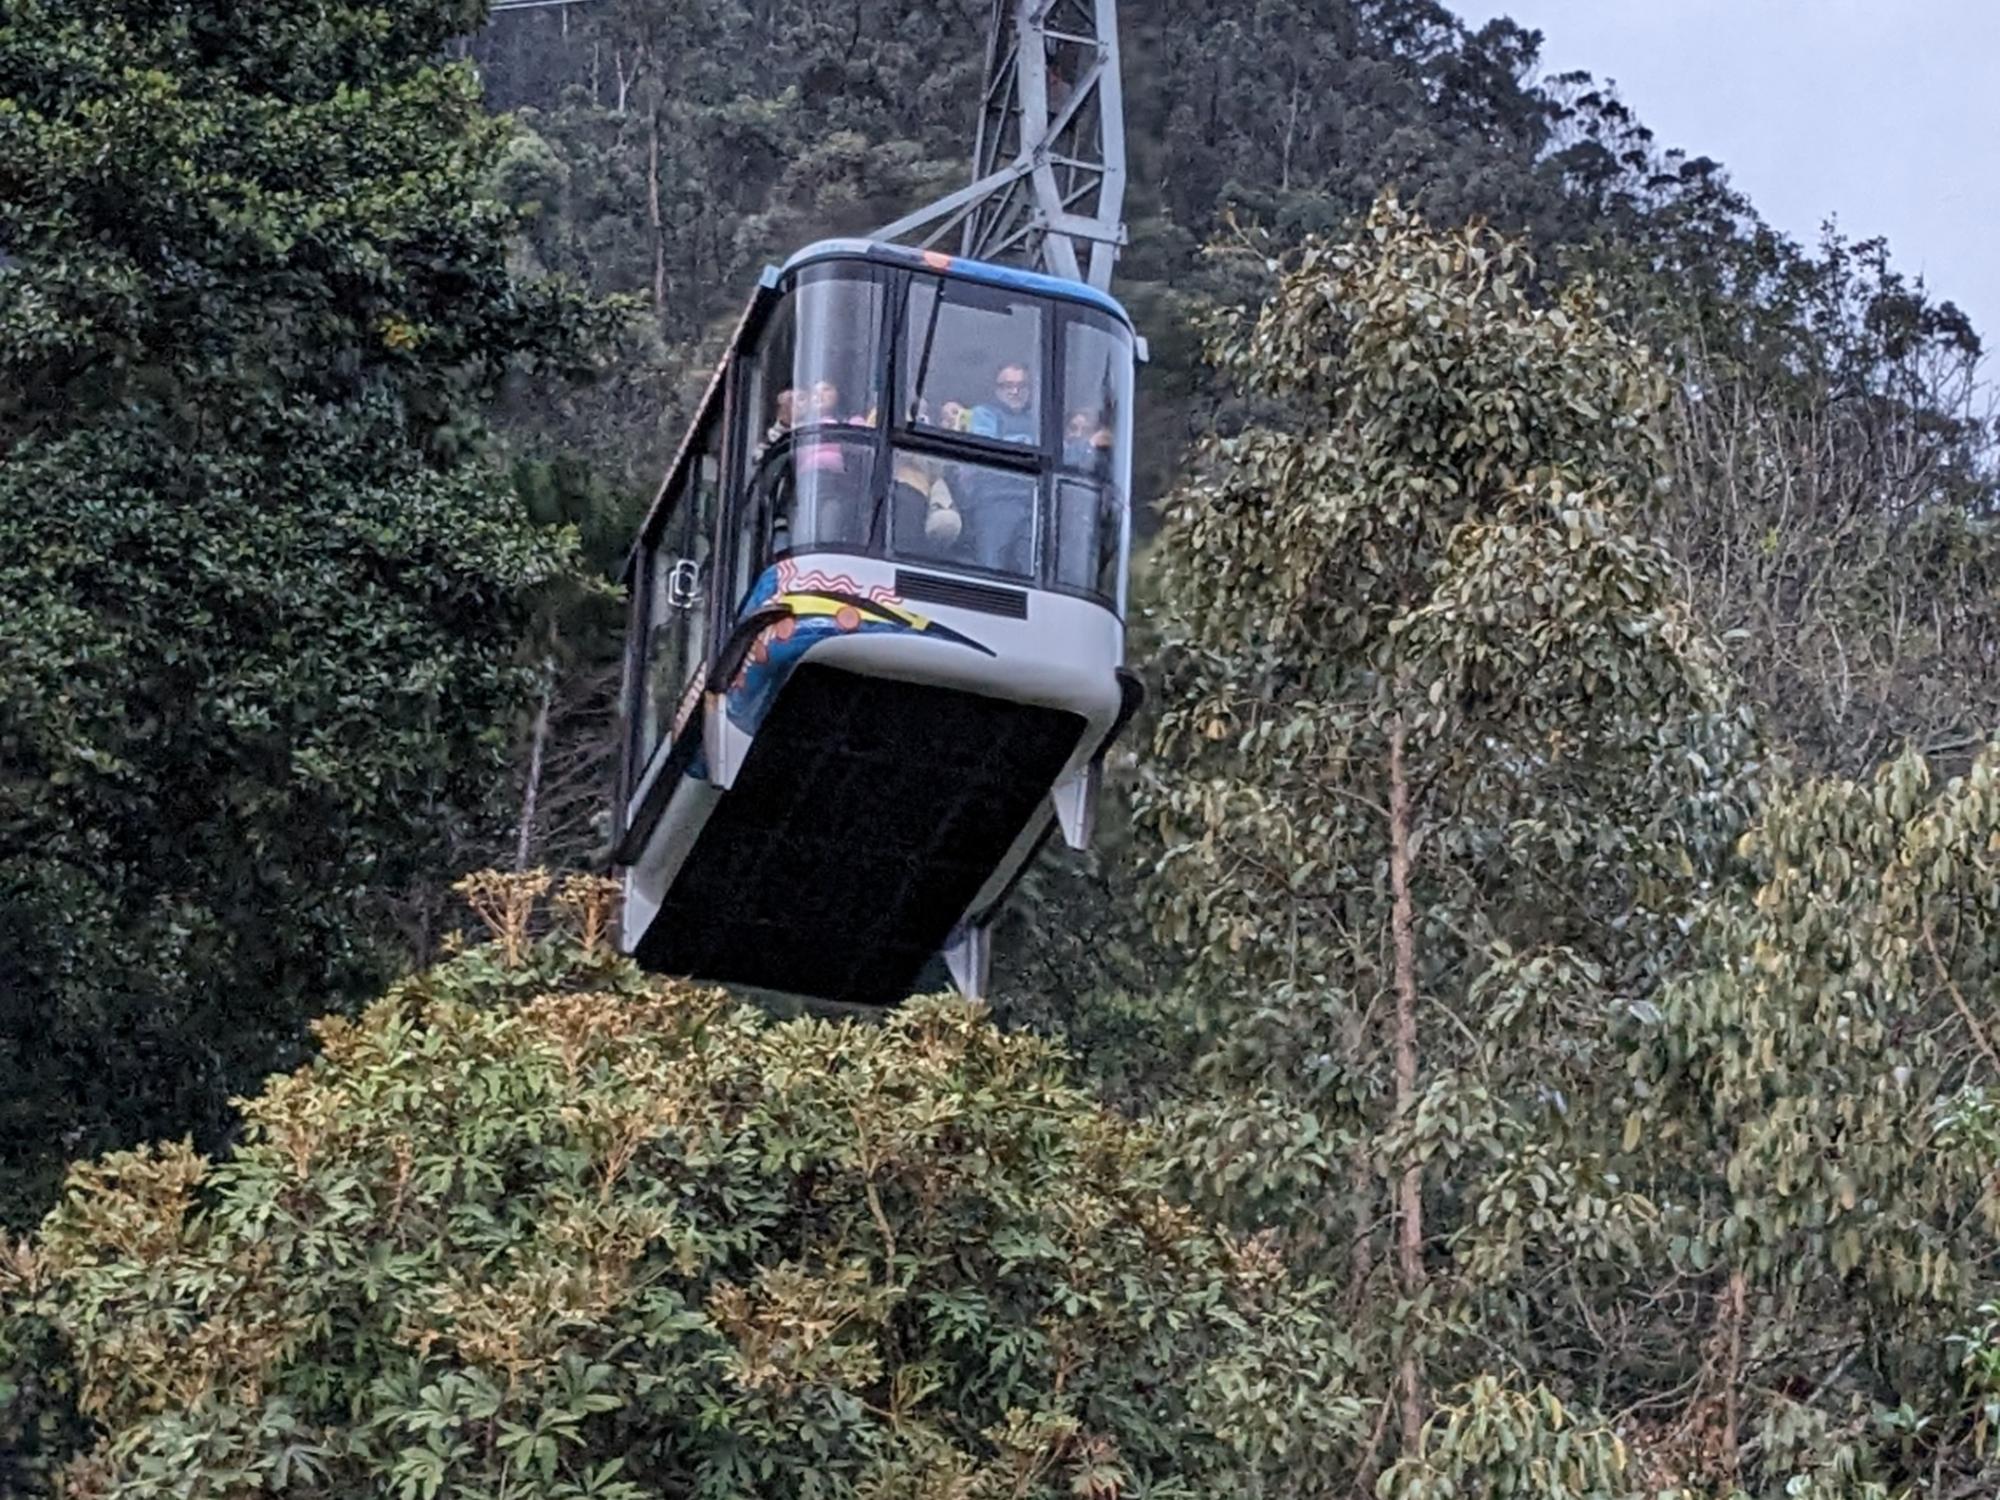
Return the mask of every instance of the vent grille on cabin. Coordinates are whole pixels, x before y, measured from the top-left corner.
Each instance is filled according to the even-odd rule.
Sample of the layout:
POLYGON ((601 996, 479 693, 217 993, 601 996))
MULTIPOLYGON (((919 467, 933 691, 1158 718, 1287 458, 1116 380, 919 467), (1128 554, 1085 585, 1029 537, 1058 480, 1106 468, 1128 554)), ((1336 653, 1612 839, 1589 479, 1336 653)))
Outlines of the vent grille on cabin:
POLYGON ((898 569, 896 576, 896 591, 904 599, 956 607, 1025 621, 1028 613, 1027 595, 1022 591, 960 579, 898 569))

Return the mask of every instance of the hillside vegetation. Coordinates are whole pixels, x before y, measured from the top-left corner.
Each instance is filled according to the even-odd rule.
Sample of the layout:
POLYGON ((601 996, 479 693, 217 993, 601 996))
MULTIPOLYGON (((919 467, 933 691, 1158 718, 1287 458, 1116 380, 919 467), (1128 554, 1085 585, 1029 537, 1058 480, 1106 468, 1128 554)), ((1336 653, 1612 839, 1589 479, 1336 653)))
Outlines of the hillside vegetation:
POLYGON ((1795 246, 1761 224, 1715 163, 1668 153, 1587 78, 1535 82, 1536 38, 1504 22, 1472 34, 1429 0, 1299 0, 1129 8, 1135 239, 1121 282, 1157 350, 1146 393, 1149 521, 1131 633, 1150 690, 1096 855, 1038 867, 1009 917, 994 1011, 920 998, 878 1024, 769 1017, 723 994, 642 976, 606 953, 609 890, 588 876, 608 773, 619 543, 754 267, 804 238, 861 230, 960 174, 986 7, 967 0, 629 0, 478 25, 473 4, 82 5, 25 0, 0 16, 0 1218, 0 1493, 125 1496, 1267 1497, 1972 1500, 2000 1487, 2000 493, 1974 329, 1870 242, 1795 246))
MULTIPOLYGON (((1110 1114, 1063 1078, 1057 1050, 1029 1036, 1004 1037, 962 1001, 921 1000, 880 1026, 803 1019, 780 1025, 719 993, 649 979, 604 953, 587 881, 569 911, 591 930, 528 946, 512 935, 396 987, 357 1017, 319 1025, 322 1059, 246 1104, 247 1142, 220 1163, 175 1146, 116 1155, 75 1172, 63 1205, 5 1264, 12 1308, 48 1333, 36 1386, 69 1392, 103 1437, 65 1468, 66 1494, 169 1497, 200 1483, 210 1493, 649 1496, 658 1494, 1119 1495, 1134 1485, 1239 1486, 1332 1443, 1360 1420, 1328 1314, 1262 1242, 1214 1230, 1164 1196, 1168 1165, 1150 1132, 1110 1114)), ((492 882, 511 928, 545 881, 492 882)))

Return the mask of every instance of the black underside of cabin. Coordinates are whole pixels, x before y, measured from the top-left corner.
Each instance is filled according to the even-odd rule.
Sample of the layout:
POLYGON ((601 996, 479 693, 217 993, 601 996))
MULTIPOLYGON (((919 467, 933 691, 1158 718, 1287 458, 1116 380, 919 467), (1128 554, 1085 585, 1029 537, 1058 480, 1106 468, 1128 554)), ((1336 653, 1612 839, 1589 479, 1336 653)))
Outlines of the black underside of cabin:
POLYGON ((851 1003, 889 1005, 903 998, 1030 820, 1044 815, 1049 791, 1086 727, 1080 715, 936 687, 861 676, 807 663, 789 677, 730 790, 721 797, 635 955, 649 970, 851 1003))

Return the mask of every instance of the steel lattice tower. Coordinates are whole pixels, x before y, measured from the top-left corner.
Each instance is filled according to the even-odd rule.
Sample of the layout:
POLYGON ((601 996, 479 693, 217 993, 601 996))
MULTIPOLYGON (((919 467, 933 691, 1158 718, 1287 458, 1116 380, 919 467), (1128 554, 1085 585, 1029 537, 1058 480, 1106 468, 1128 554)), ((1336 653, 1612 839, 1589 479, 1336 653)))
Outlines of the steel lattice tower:
POLYGON ((936 248, 957 230, 960 254, 985 260, 1026 262, 1049 273, 1109 290, 1118 253, 1126 241, 1123 208, 1127 174, 1116 0, 994 0, 972 182, 968 186, 881 230, 878 237, 936 248))

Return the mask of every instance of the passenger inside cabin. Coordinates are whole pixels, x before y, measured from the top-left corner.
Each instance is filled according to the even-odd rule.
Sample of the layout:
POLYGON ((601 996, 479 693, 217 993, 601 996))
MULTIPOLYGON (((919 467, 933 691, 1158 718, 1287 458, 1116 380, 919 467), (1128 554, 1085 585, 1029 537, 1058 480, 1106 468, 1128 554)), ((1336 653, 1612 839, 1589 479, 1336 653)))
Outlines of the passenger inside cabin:
MULTIPOLYGON (((806 433, 799 441, 793 466, 797 480, 800 523, 796 536, 798 544, 827 544, 854 540, 851 533, 863 514, 857 489, 866 476, 852 469, 850 457, 843 443, 809 435, 815 430, 843 424, 842 389, 831 379, 822 379, 801 391, 794 406, 797 423, 806 433)), ((852 461, 864 461, 858 451, 852 461)))
MULTIPOLYGON (((973 561, 979 566, 1019 576, 1031 570, 1036 482, 1030 477, 986 468, 978 470, 967 497, 973 561)), ((1012 359, 996 369, 992 402, 976 406, 970 413, 969 430, 976 435, 1031 446, 1041 441, 1041 421, 1029 365, 1012 359)))
MULTIPOLYGON (((802 410, 795 411, 800 425, 809 428, 837 423, 841 397, 839 387, 831 381, 823 380, 818 382, 805 393, 802 410)), ((845 469, 844 458, 839 445, 831 442, 805 442, 801 447, 798 463, 801 470, 831 472, 845 469)))
POLYGON ((878 419, 878 404, 872 397, 866 409, 849 409, 839 385, 830 379, 821 379, 812 386, 808 398, 808 409, 801 419, 803 423, 820 426, 874 427, 878 419))
POLYGON ((830 379, 821 379, 812 386, 810 421, 820 424, 831 424, 841 422, 845 416, 840 387, 830 379))
MULTIPOLYGON (((898 448, 893 457, 892 488, 898 537, 914 538, 920 529, 926 541, 925 551, 935 547, 939 558, 948 560, 964 526, 953 492, 944 477, 944 465, 934 459, 898 448)), ((920 402, 917 420, 926 425, 932 420, 928 402, 920 402)))
POLYGON ((980 405, 973 411, 971 431, 976 434, 1009 442, 1032 444, 1040 440, 1040 425, 1030 372, 1023 363, 1009 362, 999 367, 995 376, 993 403, 980 405))
POLYGON ((1108 473, 1113 436, 1098 410, 1080 407, 1069 414, 1065 429, 1064 448, 1064 462, 1067 467, 1084 471, 1101 478, 1108 473))
POLYGON ((775 417, 766 431, 764 441, 766 445, 774 443, 791 431, 795 424, 797 411, 797 391, 787 388, 779 391, 775 399, 775 417))

